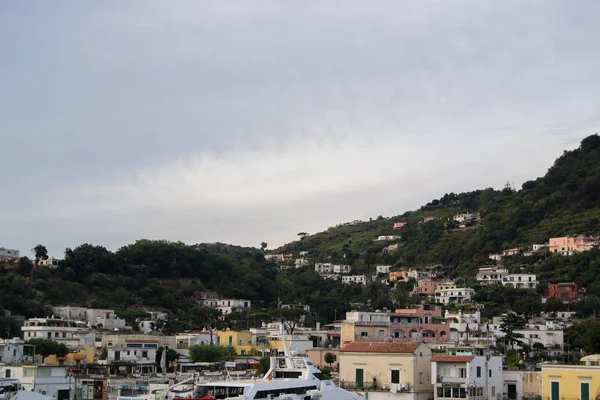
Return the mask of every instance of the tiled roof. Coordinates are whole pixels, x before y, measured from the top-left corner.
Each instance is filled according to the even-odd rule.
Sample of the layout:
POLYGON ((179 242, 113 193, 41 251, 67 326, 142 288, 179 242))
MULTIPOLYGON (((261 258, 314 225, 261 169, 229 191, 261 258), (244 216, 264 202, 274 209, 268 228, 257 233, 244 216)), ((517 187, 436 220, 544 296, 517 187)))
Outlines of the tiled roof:
POLYGON ((457 363, 464 363, 471 362, 474 358, 474 356, 457 356, 441 355, 439 356, 433 356, 431 359, 432 362, 436 362, 457 363))
POLYGON ((352 342, 345 345, 341 350, 343 352, 358 352, 381 353, 413 353, 420 345, 420 343, 409 343, 387 342, 352 342))

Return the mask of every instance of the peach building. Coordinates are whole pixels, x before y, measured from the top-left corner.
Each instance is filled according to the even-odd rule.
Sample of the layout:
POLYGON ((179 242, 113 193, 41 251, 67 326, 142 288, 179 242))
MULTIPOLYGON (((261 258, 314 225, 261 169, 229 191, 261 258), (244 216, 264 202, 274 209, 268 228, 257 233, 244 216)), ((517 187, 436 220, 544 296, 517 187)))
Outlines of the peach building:
POLYGON ((571 237, 567 236, 563 237, 551 238, 549 242, 550 253, 560 253, 564 255, 569 255, 574 253, 588 251, 597 244, 596 240, 593 237, 580 235, 576 237, 571 237))
POLYGON ((405 281, 405 282, 409 280, 409 272, 407 271, 393 271, 395 272, 390 272, 389 277, 389 282, 393 282, 397 280, 401 280, 405 281))
POLYGON ((417 282, 417 284, 414 288, 410 293, 410 296, 416 295, 420 295, 433 296, 438 285, 438 281, 428 280, 422 280, 417 282))

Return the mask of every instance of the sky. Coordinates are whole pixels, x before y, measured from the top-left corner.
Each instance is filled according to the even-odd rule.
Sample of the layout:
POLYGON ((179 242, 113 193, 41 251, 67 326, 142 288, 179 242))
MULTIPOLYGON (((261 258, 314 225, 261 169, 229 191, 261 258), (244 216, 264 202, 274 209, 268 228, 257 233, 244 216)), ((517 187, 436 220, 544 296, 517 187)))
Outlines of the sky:
POLYGON ((60 258, 65 248, 89 242, 115 250, 140 238, 229 243, 257 247, 265 240, 271 249, 297 238, 297 232, 317 233, 340 222, 403 214, 447 193, 522 183, 543 175, 563 150, 576 148, 583 137, 600 131, 600 23, 600 2, 593 0, 569 2, 551 0, 395 1, 332 0, 324 1, 209 0, 201 1, 109 0, 100 2, 7 0, 0 3, 0 169, 4 186, 0 202, 0 246, 19 249, 26 256, 38 242, 47 246, 50 254, 60 258))

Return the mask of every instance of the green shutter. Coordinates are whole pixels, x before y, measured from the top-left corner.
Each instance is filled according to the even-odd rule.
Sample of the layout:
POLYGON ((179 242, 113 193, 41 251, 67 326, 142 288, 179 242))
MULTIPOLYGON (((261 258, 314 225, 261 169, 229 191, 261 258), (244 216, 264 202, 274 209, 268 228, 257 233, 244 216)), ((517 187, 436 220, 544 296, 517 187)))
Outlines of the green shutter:
POLYGON ((551 400, 560 400, 559 391, 560 393, 560 386, 559 382, 551 382, 551 400))
POLYGON ((581 384, 581 388, 580 392, 581 397, 580 400, 590 400, 590 392, 589 394, 590 384, 587 382, 582 382, 581 384))
POLYGON ((364 383, 364 370, 362 369, 356 369, 356 386, 360 388, 362 388, 364 383))

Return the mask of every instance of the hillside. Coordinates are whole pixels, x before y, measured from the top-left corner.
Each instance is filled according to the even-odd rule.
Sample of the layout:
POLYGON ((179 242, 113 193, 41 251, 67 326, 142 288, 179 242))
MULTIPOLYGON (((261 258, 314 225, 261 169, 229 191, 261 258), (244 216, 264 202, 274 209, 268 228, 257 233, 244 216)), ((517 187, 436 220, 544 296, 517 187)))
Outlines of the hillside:
MULTIPOLYGON (((207 316, 199 312, 190 298, 195 291, 213 290, 225 297, 251 299, 258 313, 276 307, 279 303, 303 303, 312 306, 308 323, 329 322, 352 308, 376 309, 386 307, 403 307, 415 300, 407 298, 412 284, 400 285, 392 290, 381 282, 372 282, 364 288, 321 278, 311 266, 280 271, 278 265, 266 260, 262 250, 221 244, 186 244, 179 242, 140 240, 112 252, 101 246, 86 244, 65 251, 65 259, 59 268, 33 267, 35 263, 24 257, 18 263, 0 262, 0 308, 28 317, 49 315, 48 306, 65 304, 116 309, 132 322, 144 308, 169 310, 178 330, 204 326, 207 316)), ((508 186, 501 190, 487 189, 458 194, 450 193, 433 200, 419 209, 390 218, 379 217, 369 221, 337 226, 290 243, 272 252, 299 255, 299 251, 308 251, 311 260, 352 264, 354 272, 374 272, 376 265, 391 265, 395 269, 436 264, 448 278, 462 277, 473 286, 476 267, 491 263, 487 255, 504 249, 542 243, 552 236, 600 233, 600 137, 594 134, 584 139, 578 149, 564 152, 543 177, 524 183, 520 191, 508 186), (451 219, 456 213, 480 212, 483 222, 462 228, 451 219), (401 235, 401 240, 386 242, 373 241, 380 235, 401 235), (406 222, 400 229, 392 229, 395 222, 406 222), (398 243, 397 249, 388 252, 385 247, 398 243), (437 217, 429 222, 421 221, 426 217, 437 217)), ((590 314, 600 306, 600 249, 573 256, 514 257, 506 262, 509 269, 536 273, 541 281, 540 290, 550 281, 574 281, 587 288, 591 296, 582 307, 590 314)), ((486 314, 507 308, 526 309, 542 307, 538 293, 500 289, 479 289, 476 300, 486 304, 486 314)), ((15 321, 0 317, 0 336, 15 321)), ((228 322, 244 318, 236 315, 228 318, 228 322)))
POLYGON ((308 236, 276 249, 273 253, 296 253, 307 250, 314 260, 351 263, 357 272, 372 271, 375 264, 385 264, 400 267, 409 267, 424 264, 439 264, 460 268, 454 269, 457 274, 471 272, 478 265, 488 261, 488 254, 509 248, 542 243, 550 237, 577 234, 598 234, 600 230, 598 223, 600 216, 600 136, 592 135, 583 140, 579 148, 571 151, 565 151, 543 177, 525 182, 520 191, 508 186, 501 190, 487 189, 458 194, 450 193, 433 200, 419 209, 389 218, 380 218, 361 223, 330 228, 323 232, 308 236), (480 213, 484 221, 481 226, 461 229, 450 219, 456 213, 475 211, 480 213), (379 235, 402 235, 398 250, 391 252, 381 251, 391 243, 373 242, 379 235), (441 218, 424 224, 420 221, 429 215, 441 218), (394 222, 407 222, 401 229, 392 229, 394 222))

